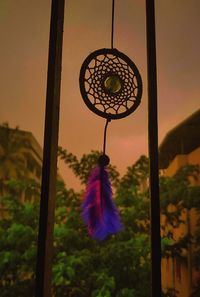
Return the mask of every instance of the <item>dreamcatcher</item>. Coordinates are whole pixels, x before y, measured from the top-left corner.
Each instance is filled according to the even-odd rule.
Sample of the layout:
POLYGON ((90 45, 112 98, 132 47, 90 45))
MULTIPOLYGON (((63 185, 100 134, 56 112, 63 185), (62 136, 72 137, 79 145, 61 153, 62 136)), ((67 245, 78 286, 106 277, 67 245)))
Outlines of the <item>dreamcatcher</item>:
POLYGON ((120 219, 118 211, 112 199, 112 191, 106 167, 109 163, 109 158, 106 154, 106 135, 108 124, 112 120, 121 119, 133 113, 140 103, 142 94, 142 82, 140 74, 136 66, 130 58, 113 47, 114 17, 114 0, 112 2, 112 20, 111 43, 111 48, 105 48, 94 51, 86 58, 81 67, 79 81, 81 94, 85 103, 90 110, 100 116, 106 119, 104 134, 103 153, 100 157, 97 166, 92 171, 89 177, 82 206, 82 216, 88 227, 89 234, 95 239, 103 240, 110 234, 116 233, 123 228, 120 219))

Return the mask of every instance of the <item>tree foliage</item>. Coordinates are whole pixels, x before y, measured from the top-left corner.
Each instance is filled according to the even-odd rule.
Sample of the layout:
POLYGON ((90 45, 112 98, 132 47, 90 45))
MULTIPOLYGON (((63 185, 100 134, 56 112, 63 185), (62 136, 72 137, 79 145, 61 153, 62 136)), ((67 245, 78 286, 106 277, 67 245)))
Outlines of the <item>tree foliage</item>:
MULTIPOLYGON (((106 240, 102 242, 95 241, 88 236, 86 228, 81 220, 80 211, 81 198, 80 195, 71 191, 65 199, 66 189, 60 192, 63 201, 67 201, 67 217, 66 214, 66 202, 62 205, 58 204, 56 212, 55 239, 55 245, 56 251, 54 269, 54 290, 55 296, 92 296, 96 297, 113 296, 146 296, 149 287, 150 273, 149 261, 150 257, 148 227, 142 229, 140 224, 146 225, 141 221, 143 209, 142 204, 146 202, 141 193, 139 196, 139 188, 135 191, 130 191, 125 200, 121 198, 122 186, 125 192, 125 185, 119 179, 119 174, 114 166, 109 166, 109 173, 113 173, 111 176, 116 191, 115 200, 120 210, 122 219, 124 226, 124 231, 116 235, 111 236, 106 240), (64 216, 56 216, 59 214, 65 214, 64 216), (142 289, 140 283, 144 283, 142 289)), ((91 169, 96 165, 100 153, 94 152, 88 155, 84 155, 79 162, 71 155, 65 151, 65 163, 72 164, 75 174, 84 182, 85 182, 91 169)), ((133 175, 134 170, 130 168, 128 174, 133 175)), ((139 181, 137 181, 137 186, 139 185, 139 181)), ((62 201, 58 198, 57 201, 62 201)))
MULTIPOLYGON (((124 226, 124 230, 118 234, 111 236, 104 241, 95 241, 88 236, 87 230, 80 216, 80 207, 82 199, 82 190, 78 194, 72 189, 67 189, 61 180, 57 182, 56 206, 54 234, 53 285, 54 297, 61 297, 144 297, 149 296, 150 286, 150 235, 148 181, 148 159, 142 155, 137 162, 128 168, 124 176, 120 178, 115 166, 110 165, 108 169, 114 189, 114 198, 119 210, 124 226)), ((1 210, 4 214, 0 222, 0 283, 1 297, 12 297, 34 296, 34 277, 36 254, 38 219, 40 186, 32 180, 19 178, 14 180, 10 179, 6 181, 7 192, 1 198, 1 210), (20 192, 27 188, 35 198, 33 202, 21 203, 19 199, 20 192)), ((168 225, 181 224, 181 209, 194 207, 199 209, 199 187, 191 187, 188 178, 196 178, 198 171, 197 167, 188 167, 181 170, 172 178, 161 178, 160 183, 162 213, 166 216, 168 225), (167 210, 170 203, 176 205, 176 211, 172 214, 167 210)), ((84 186, 90 171, 96 164, 100 153, 96 151, 83 155, 80 160, 66 150, 59 148, 59 156, 69 166, 84 186)), ((187 248, 188 238, 184 238, 183 242, 175 242, 173 236, 166 233, 162 240, 163 255, 179 255, 183 247, 187 248)), ((162 296, 175 296, 174 290, 170 290, 162 296)), ((200 239, 200 230, 197 231, 196 240, 199 245, 200 239)))
POLYGON ((36 185, 31 181, 23 181, 9 180, 7 183, 7 192, 1 200, 1 214, 3 217, 0 221, 0 289, 2 297, 23 296, 29 295, 31 296, 34 284, 34 269, 36 254, 36 243, 38 220, 38 214, 39 206, 37 202, 33 203, 27 203, 21 204, 19 197, 24 184, 25 183, 27 187, 31 187, 34 194, 37 199, 39 194, 38 189, 38 185, 36 185))
MULTIPOLYGON (((61 180, 57 184, 57 191, 54 236, 54 247, 55 251, 53 269, 53 288, 55 296, 84 296, 102 297, 109 296, 146 296, 148 291, 150 275, 149 261, 150 257, 148 227, 141 228, 141 220, 144 209, 142 205, 146 200, 139 191, 139 181, 134 180, 138 190, 130 191, 124 200, 119 194, 127 189, 125 183, 119 180, 119 174, 114 166, 110 165, 109 170, 112 182, 116 190, 116 202, 120 210, 125 230, 117 235, 111 236, 103 242, 94 241, 89 236, 80 215, 81 193, 76 193, 71 189, 66 189, 61 180), (141 289, 140 283, 144 283, 141 289)), ((21 297, 26 295, 33 296, 34 274, 38 218, 38 188, 34 182, 20 179, 7 181, 7 194, 3 197, 2 206, 6 214, 0 222, 1 243, 0 288, 5 297, 11 296, 11 290, 14 296, 21 297), (20 191, 26 188, 33 191, 35 196, 35 202, 22 204, 19 200, 20 191)), ((95 151, 83 156, 79 162, 75 156, 60 148, 60 155, 84 184, 90 171, 96 164, 100 153, 95 151)), ((136 171, 135 167, 129 169, 127 175, 135 175, 136 171)))

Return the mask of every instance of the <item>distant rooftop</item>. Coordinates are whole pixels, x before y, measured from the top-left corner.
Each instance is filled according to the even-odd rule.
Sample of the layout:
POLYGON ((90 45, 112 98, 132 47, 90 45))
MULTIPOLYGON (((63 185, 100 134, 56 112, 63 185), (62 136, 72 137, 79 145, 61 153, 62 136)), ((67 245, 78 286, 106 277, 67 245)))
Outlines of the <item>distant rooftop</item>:
MULTIPOLYGON (((34 136, 31 132, 22 130, 17 127, 15 128, 11 128, 8 126, 0 126, 0 129, 8 129, 14 133, 15 134, 20 136, 20 138, 28 141, 29 147, 27 148, 31 149, 41 162, 42 164, 43 152, 43 151, 40 145, 34 136)), ((1 140, 0 138, 0 142, 1 144, 1 140)))
POLYGON ((194 113, 166 134, 166 135, 159 148, 159 165, 160 169, 164 169, 168 167, 171 162, 177 155, 182 154, 188 154, 200 146, 200 109, 194 113))

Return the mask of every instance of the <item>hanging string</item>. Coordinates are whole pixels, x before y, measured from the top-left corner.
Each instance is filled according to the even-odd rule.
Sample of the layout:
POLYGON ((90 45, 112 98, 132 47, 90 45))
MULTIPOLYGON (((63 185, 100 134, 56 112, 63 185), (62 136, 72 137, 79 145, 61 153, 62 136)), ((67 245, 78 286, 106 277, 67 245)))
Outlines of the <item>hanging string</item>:
POLYGON ((103 155, 105 155, 106 147, 106 140, 107 130, 108 124, 111 120, 112 119, 107 119, 106 122, 104 130, 104 136, 103 151, 103 155))
POLYGON ((112 18, 111 33, 111 47, 113 50, 113 46, 114 34, 114 22, 115 8, 115 0, 112 0, 112 18))

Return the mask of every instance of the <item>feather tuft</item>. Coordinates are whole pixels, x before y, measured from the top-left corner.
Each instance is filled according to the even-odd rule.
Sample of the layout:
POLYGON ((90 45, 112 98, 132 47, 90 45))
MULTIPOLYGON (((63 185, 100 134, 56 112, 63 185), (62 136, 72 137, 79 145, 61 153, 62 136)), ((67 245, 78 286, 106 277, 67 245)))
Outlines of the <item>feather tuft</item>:
POLYGON ((82 204, 82 217, 88 227, 88 231, 91 236, 95 239, 102 240, 106 238, 110 234, 114 234, 120 231, 123 227, 121 223, 118 211, 112 199, 112 191, 108 176, 107 170, 102 166, 98 166, 93 169, 88 180, 86 191, 84 195, 84 200, 82 204))

